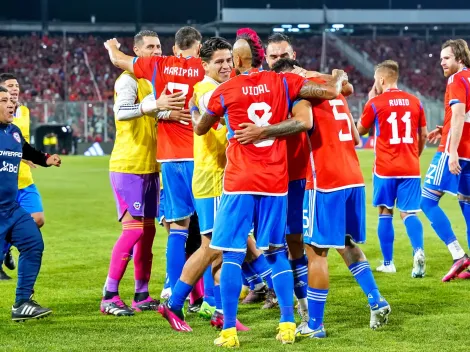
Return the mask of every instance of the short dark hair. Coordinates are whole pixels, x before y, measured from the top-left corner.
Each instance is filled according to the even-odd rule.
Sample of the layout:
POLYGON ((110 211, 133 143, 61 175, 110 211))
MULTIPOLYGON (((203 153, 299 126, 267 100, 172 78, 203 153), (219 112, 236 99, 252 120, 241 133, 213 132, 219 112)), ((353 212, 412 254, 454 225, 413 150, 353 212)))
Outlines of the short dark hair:
POLYGON ((276 32, 269 36, 267 41, 268 45, 271 43, 279 43, 284 41, 288 43, 290 45, 292 45, 289 36, 286 35, 278 32, 276 32))
POLYGON ((16 76, 14 74, 10 73, 4 73, 0 74, 0 84, 2 84, 6 82, 8 80, 13 80, 11 79, 17 80, 16 76))
POLYGON ((0 86, 0 92, 3 92, 8 93, 9 92, 8 89, 2 86, 0 86))
POLYGON ((148 30, 140 30, 134 37, 134 45, 140 45, 142 42, 144 37, 154 37, 158 38, 158 34, 154 31, 148 30))
POLYGON ((449 40, 445 42, 442 46, 442 49, 449 47, 451 48, 456 60, 459 61, 461 60, 465 67, 470 67, 470 51, 468 45, 466 41, 462 39, 458 39, 454 40, 449 40))
POLYGON ((299 62, 293 59, 287 58, 283 58, 279 60, 273 65, 272 70, 273 71, 277 73, 281 72, 292 71, 294 68, 294 66, 300 66, 299 62))
POLYGON ((393 60, 386 60, 376 65, 376 70, 388 70, 387 74, 394 79, 398 79, 399 75, 399 63, 393 60))
POLYGON ((175 44, 182 50, 186 50, 190 48, 197 42, 201 42, 202 38, 201 34, 198 30, 193 27, 187 26, 180 28, 175 35, 175 44))
POLYGON ((225 39, 221 37, 211 37, 202 44, 200 51, 200 56, 201 60, 205 62, 209 62, 212 58, 213 54, 218 50, 232 50, 232 47, 230 43, 225 39))
POLYGON ((262 63, 265 56, 265 53, 263 48, 263 44, 260 38, 255 31, 250 28, 242 28, 237 31, 237 35, 236 40, 242 39, 246 40, 249 45, 252 56, 252 68, 256 68, 260 67, 262 63))

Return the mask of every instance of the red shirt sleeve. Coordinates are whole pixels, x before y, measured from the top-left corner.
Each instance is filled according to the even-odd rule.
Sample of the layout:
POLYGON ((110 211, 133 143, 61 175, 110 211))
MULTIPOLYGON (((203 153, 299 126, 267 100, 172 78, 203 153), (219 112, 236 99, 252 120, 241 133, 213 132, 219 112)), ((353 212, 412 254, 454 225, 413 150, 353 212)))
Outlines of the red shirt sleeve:
POLYGON ((467 103, 466 84, 465 80, 462 76, 454 75, 452 81, 448 84, 449 100, 449 105, 451 106, 457 103, 461 103, 465 104, 467 103))
POLYGON ((308 82, 308 80, 296 74, 289 73, 285 72, 287 73, 283 73, 283 77, 285 80, 286 85, 287 83, 288 92, 290 101, 292 102, 296 100, 299 94, 301 89, 306 82, 308 82))
POLYGON ((365 128, 368 129, 372 128, 373 125, 375 120, 376 114, 375 107, 371 99, 365 104, 364 108, 360 121, 361 125, 365 128))
POLYGON ((158 62, 161 60, 161 57, 135 57, 133 65, 134 71, 134 75, 139 79, 144 78, 152 82, 157 69, 158 62))
POLYGON ((206 112, 211 115, 220 117, 224 116, 224 115, 226 111, 225 100, 223 92, 223 86, 219 86, 213 93, 210 99, 207 107, 206 112))
POLYGON ((424 109, 421 102, 420 103, 420 112, 419 123, 419 127, 425 127, 427 124, 425 113, 424 109))

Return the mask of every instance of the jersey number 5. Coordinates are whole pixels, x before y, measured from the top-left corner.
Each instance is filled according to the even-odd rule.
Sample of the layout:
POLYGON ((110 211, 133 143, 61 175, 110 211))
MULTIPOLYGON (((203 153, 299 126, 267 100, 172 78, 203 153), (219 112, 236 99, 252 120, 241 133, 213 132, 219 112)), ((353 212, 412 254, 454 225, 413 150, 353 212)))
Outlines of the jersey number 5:
MULTIPOLYGON (((270 125, 269 121, 272 116, 271 108, 265 101, 260 103, 252 103, 249 107, 247 111, 248 118, 257 126, 260 127, 268 126, 270 125), (261 116, 256 112, 262 112, 261 116)), ((253 143, 257 147, 262 147, 273 146, 275 138, 269 138, 253 143)))
POLYGON ((330 106, 332 106, 333 112, 336 121, 337 120, 346 120, 348 126, 348 130, 346 134, 342 132, 344 131, 340 130, 339 135, 339 140, 343 142, 344 141, 351 141, 353 140, 351 130, 351 122, 348 114, 343 112, 339 112, 337 108, 339 106, 344 106, 344 104, 342 100, 337 99, 335 100, 329 100, 330 106))
POLYGON ((407 111, 401 119, 401 121, 405 123, 405 136, 402 138, 399 137, 398 127, 397 114, 396 112, 392 112, 390 116, 386 121, 391 124, 392 130, 392 137, 389 144, 394 145, 402 143, 411 144, 413 143, 413 139, 411 135, 411 113, 407 111))

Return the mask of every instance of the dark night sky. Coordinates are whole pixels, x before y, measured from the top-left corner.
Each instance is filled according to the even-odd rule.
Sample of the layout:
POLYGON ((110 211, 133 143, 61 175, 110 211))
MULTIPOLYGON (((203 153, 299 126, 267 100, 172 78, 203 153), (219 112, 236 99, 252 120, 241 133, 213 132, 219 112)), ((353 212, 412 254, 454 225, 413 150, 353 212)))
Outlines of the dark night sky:
MULTIPOLYGON (((48 12, 49 20, 57 19, 63 21, 77 21, 88 22, 92 14, 96 15, 97 22, 134 22, 136 13, 135 0, 75 0, 70 1, 58 0, 49 0, 48 12)), ((162 23, 184 23, 188 20, 199 23, 214 21, 216 14, 216 0, 143 0, 143 22, 162 23)), ((330 8, 353 8, 384 9, 389 7, 389 0, 372 1, 368 0, 234 0, 224 0, 225 7, 253 7, 264 8, 269 3, 272 8, 321 8, 323 3, 330 8)), ((16 1, 3 1, 0 13, 0 20, 34 20, 39 21, 41 17, 41 0, 20 0, 16 1)), ((470 8, 470 0, 453 0, 450 4, 441 0, 392 0, 392 7, 398 9, 416 9, 419 3, 423 9, 453 8, 457 9, 470 8)))

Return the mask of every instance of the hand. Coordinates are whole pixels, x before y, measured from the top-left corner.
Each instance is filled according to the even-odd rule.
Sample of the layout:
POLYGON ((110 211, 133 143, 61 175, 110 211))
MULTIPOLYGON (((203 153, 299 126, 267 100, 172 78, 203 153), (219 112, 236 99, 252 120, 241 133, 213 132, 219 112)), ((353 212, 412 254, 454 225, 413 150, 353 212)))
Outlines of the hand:
POLYGON ((186 98, 183 94, 183 92, 179 92, 172 94, 168 95, 165 93, 167 89, 166 85, 165 88, 160 96, 156 101, 156 109, 159 110, 182 110, 184 106, 186 98))
POLYGON ((375 97, 379 95, 379 93, 375 84, 375 82, 372 88, 368 94, 369 99, 375 98, 375 97))
POLYGON ((34 169, 38 167, 32 162, 28 160, 22 159, 22 162, 28 165, 29 167, 34 169))
POLYGON ((119 49, 121 45, 117 40, 116 38, 114 38, 107 40, 104 44, 105 48, 108 50, 110 50, 111 47, 117 47, 115 48, 119 49))
POLYGON ((442 130, 443 126, 436 125, 436 129, 435 129, 428 133, 428 141, 433 144, 437 144, 440 140, 442 136, 442 130))
POLYGON ((297 66, 294 65, 294 71, 293 69, 290 73, 296 74, 302 77, 306 77, 308 71, 305 69, 301 67, 297 66))
POLYGON ((448 164, 450 172, 455 175, 459 175, 461 172, 461 167, 459 161, 459 157, 457 152, 451 152, 449 156, 448 164))
POLYGON ((194 93, 188 104, 188 108, 191 110, 193 107, 197 107, 196 102, 196 94, 194 93))
POLYGON ((189 125, 191 121, 191 116, 188 109, 187 111, 185 108, 185 110, 181 110, 177 111, 178 110, 172 110, 169 116, 168 120, 173 121, 180 122, 180 123, 185 125, 189 125))
POLYGON ((53 154, 55 155, 51 155, 46 161, 46 164, 49 166, 53 166, 60 167, 61 163, 61 161, 60 157, 56 154, 53 154))
POLYGON ((261 140, 262 128, 251 123, 243 123, 238 126, 242 129, 235 131, 235 137, 241 145, 242 144, 249 144, 261 140))
POLYGON ((338 81, 342 82, 343 86, 348 80, 348 76, 344 70, 336 69, 335 68, 332 72, 332 76, 338 83, 338 81))

